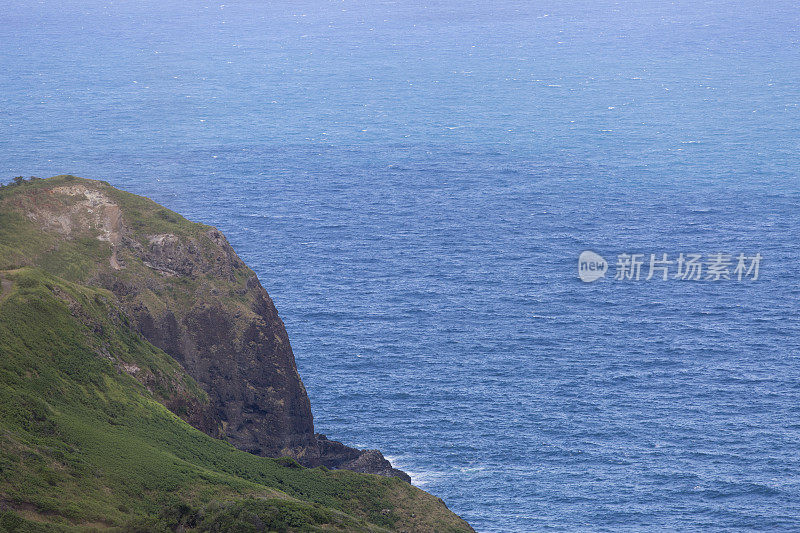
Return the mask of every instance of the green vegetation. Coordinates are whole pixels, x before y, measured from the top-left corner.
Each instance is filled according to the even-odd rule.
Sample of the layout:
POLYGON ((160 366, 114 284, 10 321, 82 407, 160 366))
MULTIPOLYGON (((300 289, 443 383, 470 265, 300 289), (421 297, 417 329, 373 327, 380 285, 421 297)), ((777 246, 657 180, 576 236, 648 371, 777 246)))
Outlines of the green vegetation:
POLYGON ((239 451, 192 428, 158 402, 177 387, 201 398, 203 394, 171 358, 131 331, 106 291, 76 285, 31 268, 0 272, 5 288, 0 306, 0 495, 5 511, 0 520, 5 530, 64 530, 115 527, 135 531, 173 530, 179 525, 200 531, 311 531, 333 529, 376 531, 393 528, 429 507, 445 516, 447 512, 434 498, 396 479, 323 469, 303 469, 290 460, 261 458, 239 451), (149 391, 122 368, 135 365, 161 378, 162 390, 149 391))
MULTIPOLYGON (((269 459, 242 452, 191 427, 164 406, 177 399, 186 404, 207 405, 207 395, 176 361, 136 333, 113 293, 79 283, 102 270, 98 267, 111 256, 110 245, 87 230, 66 240, 55 231, 44 231, 23 214, 49 201, 51 210, 69 209, 71 199, 48 191, 57 186, 84 182, 101 189, 124 209, 127 222, 135 227, 134 239, 158 232, 183 233, 207 240, 210 227, 190 222, 148 200, 113 189, 109 185, 64 175, 49 179, 26 181, 0 189, 0 531, 254 531, 469 531, 469 527, 436 498, 397 479, 322 468, 305 469, 289 458, 269 459)), ((206 283, 213 278, 210 272, 193 281, 175 277, 164 282, 175 284, 176 301, 188 292, 181 283, 206 283)), ((125 274, 133 280, 143 266, 130 258, 125 274)), ((243 296, 224 293, 216 297, 235 299, 243 296)), ((253 275, 245 267, 236 277, 253 275)))

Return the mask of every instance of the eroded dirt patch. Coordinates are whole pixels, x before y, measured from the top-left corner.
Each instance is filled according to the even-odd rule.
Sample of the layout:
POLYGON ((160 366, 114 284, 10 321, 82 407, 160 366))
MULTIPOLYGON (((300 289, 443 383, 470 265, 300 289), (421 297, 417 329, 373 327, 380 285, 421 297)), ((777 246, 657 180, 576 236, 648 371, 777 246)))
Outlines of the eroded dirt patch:
POLYGON ((46 193, 49 197, 30 205, 26 213, 28 218, 38 223, 47 229, 68 237, 84 232, 95 232, 97 239, 111 244, 112 254, 109 260, 111 268, 118 270, 124 267, 117 254, 123 236, 124 228, 121 209, 118 204, 101 191, 83 184, 75 184, 56 187, 46 193), (72 198, 68 201, 53 201, 60 196, 72 198))
POLYGON ((0 301, 4 300, 11 292, 13 285, 12 281, 4 278, 0 278, 0 301))

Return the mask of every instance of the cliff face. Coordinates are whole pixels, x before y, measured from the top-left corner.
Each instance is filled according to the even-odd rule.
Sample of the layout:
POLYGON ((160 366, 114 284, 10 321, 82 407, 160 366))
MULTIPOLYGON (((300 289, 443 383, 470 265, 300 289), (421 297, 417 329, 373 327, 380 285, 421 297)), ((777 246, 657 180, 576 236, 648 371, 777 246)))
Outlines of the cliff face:
POLYGON ((236 255, 223 236, 217 230, 204 228, 198 234, 170 233, 147 235, 145 244, 125 235, 115 250, 120 269, 108 269, 97 274, 93 282, 114 292, 133 316, 142 335, 177 360, 208 392, 214 411, 212 435, 226 439, 238 448, 255 454, 271 456, 288 455, 313 465, 318 457, 310 404, 297 370, 287 334, 272 302, 254 274, 236 255), (120 271, 139 261, 154 273, 144 283, 121 276, 120 271))
POLYGON ((192 223, 149 200, 117 190, 103 182, 61 176, 26 186, 25 194, 1 195, 0 244, 0 270, 33 264, 68 280, 111 290, 143 337, 175 359, 209 396, 207 406, 176 397, 165 401, 165 405, 193 426, 212 436, 223 438, 241 450, 264 456, 290 455, 305 466, 325 466, 411 479, 404 473, 392 468, 379 452, 357 450, 315 434, 310 403, 298 373, 286 330, 271 300, 253 272, 239 259, 223 235, 213 227, 192 223))

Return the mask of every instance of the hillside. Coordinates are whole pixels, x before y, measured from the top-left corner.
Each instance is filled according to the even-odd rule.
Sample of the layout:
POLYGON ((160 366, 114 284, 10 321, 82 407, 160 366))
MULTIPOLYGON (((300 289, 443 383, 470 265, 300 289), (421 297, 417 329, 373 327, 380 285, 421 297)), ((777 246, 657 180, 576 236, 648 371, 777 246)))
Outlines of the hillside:
POLYGON ((215 229, 188 221, 146 199, 119 191, 104 183, 63 176, 0 189, 0 527, 10 530, 81 530, 115 528, 134 531, 289 531, 344 530, 468 531, 472 530, 438 499, 406 483, 378 452, 356 450, 314 434, 309 402, 298 375, 285 330, 265 290, 215 229), (342 468, 378 473, 382 476, 351 472, 342 468))

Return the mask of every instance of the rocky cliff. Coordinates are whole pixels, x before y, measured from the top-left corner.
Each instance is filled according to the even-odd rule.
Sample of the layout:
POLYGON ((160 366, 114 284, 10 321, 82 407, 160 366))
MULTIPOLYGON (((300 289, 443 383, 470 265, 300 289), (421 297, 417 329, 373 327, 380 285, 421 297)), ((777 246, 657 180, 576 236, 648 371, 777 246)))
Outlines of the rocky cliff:
MULTIPOLYGON (((60 176, 25 185, 25 193, 0 195, 0 270, 34 265, 67 280, 112 291, 137 331, 148 341, 174 358, 208 395, 207 403, 176 393, 162 400, 169 409, 199 430, 232 443, 238 449, 264 456, 289 456, 306 466, 323 466, 411 479, 395 468, 376 450, 358 450, 315 434, 311 406, 297 369, 287 333, 269 296, 254 273, 241 261, 222 234, 213 227, 191 222, 145 198, 117 190, 106 183, 69 176, 60 176)), ((148 374, 139 368, 128 371, 147 386, 148 374)))

